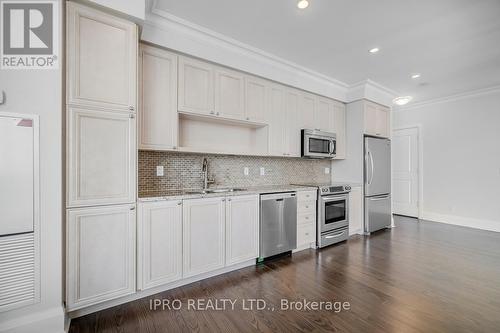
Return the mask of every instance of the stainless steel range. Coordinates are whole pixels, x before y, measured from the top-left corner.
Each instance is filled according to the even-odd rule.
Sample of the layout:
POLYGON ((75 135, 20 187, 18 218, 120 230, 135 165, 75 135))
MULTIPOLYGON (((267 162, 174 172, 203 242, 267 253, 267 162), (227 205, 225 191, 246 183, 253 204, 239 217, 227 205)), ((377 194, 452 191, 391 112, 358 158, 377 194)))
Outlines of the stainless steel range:
POLYGON ((340 242, 348 239, 349 233, 349 193, 352 186, 342 183, 333 183, 329 184, 307 184, 307 186, 314 186, 318 187, 317 218, 317 247, 320 248, 340 242))

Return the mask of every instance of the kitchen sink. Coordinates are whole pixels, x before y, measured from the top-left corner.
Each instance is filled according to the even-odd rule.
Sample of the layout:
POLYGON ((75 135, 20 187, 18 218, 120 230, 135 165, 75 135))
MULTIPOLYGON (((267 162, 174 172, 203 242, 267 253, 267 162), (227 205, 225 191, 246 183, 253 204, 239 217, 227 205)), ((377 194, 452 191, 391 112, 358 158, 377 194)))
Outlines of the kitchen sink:
POLYGON ((198 190, 188 191, 185 193, 190 194, 202 194, 221 193, 228 193, 233 192, 244 191, 247 189, 239 188, 221 188, 219 189, 214 189, 198 190))

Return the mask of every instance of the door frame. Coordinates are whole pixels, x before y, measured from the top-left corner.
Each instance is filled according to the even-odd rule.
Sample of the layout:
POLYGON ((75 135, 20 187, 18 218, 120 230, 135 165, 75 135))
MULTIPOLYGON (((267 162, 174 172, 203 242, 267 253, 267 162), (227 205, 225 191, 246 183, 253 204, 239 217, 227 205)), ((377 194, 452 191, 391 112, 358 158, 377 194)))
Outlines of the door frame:
MULTIPOLYGON (((398 127, 394 127, 392 130, 392 138, 394 137, 394 133, 397 131, 411 129, 417 129, 417 142, 418 160, 419 158, 418 165, 418 215, 417 217, 419 220, 423 218, 424 205, 423 194, 423 181, 424 177, 423 172, 423 153, 422 124, 413 124, 415 125, 410 125, 398 127)), ((391 187, 393 186, 392 181, 391 182, 391 187)), ((390 191, 393 192, 393 187, 390 191)))

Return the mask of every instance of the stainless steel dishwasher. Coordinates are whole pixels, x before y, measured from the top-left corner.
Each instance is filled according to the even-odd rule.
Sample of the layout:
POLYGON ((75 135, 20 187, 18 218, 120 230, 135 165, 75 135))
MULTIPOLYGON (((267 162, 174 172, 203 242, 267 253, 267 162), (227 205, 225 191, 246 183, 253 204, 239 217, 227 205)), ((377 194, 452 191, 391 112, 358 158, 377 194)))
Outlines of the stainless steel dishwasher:
POLYGON ((290 251, 296 248, 297 222, 297 201, 295 192, 280 193, 261 195, 260 198, 260 241, 259 262, 269 257, 290 251))

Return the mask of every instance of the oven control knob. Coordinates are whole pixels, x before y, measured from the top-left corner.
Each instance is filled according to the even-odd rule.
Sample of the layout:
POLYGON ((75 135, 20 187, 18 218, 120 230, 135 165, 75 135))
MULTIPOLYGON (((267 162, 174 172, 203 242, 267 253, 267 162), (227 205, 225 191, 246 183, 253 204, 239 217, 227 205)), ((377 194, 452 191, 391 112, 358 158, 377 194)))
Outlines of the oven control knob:
POLYGON ((351 186, 348 185, 345 187, 346 191, 350 191, 351 190, 351 186))
POLYGON ((321 190, 323 191, 321 192, 327 192, 329 190, 325 188, 321 190))

